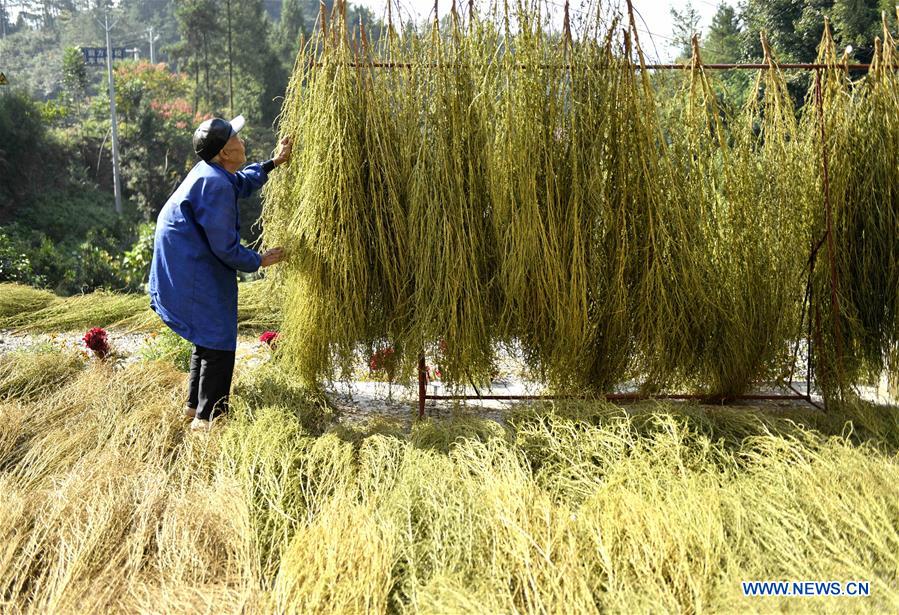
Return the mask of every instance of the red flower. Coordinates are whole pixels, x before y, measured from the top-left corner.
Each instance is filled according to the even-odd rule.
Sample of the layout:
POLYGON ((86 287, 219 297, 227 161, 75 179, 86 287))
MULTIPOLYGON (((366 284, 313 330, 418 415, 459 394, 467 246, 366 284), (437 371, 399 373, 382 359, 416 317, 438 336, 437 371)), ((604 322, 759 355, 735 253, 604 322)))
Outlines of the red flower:
POLYGON ((87 348, 91 350, 99 359, 105 359, 111 353, 111 349, 109 345, 106 331, 99 327, 94 327, 84 335, 83 340, 87 348))
POLYGON ((280 335, 274 331, 264 331, 260 336, 258 340, 266 344, 273 349, 275 348, 276 341, 280 335))
POLYGON ((369 363, 370 370, 374 372, 382 370, 386 371, 388 377, 392 379, 394 371, 396 367, 396 358, 394 349, 391 347, 387 347, 378 350, 371 355, 369 363))

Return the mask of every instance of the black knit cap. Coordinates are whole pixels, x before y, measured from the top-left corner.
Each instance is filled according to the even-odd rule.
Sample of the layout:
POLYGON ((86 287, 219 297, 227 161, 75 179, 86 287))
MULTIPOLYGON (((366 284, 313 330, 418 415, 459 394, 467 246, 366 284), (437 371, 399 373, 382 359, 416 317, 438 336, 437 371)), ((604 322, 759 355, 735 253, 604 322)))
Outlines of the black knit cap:
POLYGON ((204 121, 195 131, 193 137, 193 144, 195 152, 202 160, 209 162, 221 151, 232 135, 240 131, 246 121, 240 114, 229 122, 219 118, 212 118, 204 121))

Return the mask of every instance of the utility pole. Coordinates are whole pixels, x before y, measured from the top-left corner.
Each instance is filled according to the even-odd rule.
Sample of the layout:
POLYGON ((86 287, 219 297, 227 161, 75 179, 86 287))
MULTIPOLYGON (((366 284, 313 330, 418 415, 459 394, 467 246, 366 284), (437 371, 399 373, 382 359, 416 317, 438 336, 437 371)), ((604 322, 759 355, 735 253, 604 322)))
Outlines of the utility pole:
POLYGON ((108 13, 105 13, 103 26, 106 34, 107 63, 108 83, 110 106, 112 148, 115 210, 119 216, 122 212, 122 203, 118 145, 117 118, 116 114, 114 81, 112 68, 113 56, 110 37, 110 32, 115 23, 111 26, 109 23, 108 13))
POLYGON ((2 27, 2 38, 6 39, 7 32, 6 27, 6 23, 8 18, 6 4, 6 0, 0 0, 0 27, 2 27))
POLYGON ((155 43, 159 38, 158 34, 154 36, 154 28, 155 27, 151 26, 147 29, 150 48, 150 60, 151 64, 156 64, 155 43))
POLYGON ((229 116, 233 118, 233 91, 232 48, 232 37, 231 14, 231 0, 227 0, 227 16, 228 38, 228 65, 229 101, 229 116))

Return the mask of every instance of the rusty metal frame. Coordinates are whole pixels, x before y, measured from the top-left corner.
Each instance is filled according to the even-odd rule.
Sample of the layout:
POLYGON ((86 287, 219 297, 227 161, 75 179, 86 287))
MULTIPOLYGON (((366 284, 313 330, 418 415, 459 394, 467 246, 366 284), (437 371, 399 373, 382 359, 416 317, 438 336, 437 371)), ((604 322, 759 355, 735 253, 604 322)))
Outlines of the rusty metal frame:
POLYGON ((651 399, 697 401, 713 404, 722 404, 735 401, 803 401, 819 409, 825 409, 812 398, 813 369, 812 360, 812 327, 811 304, 813 283, 812 279, 815 256, 823 240, 814 249, 809 261, 810 265, 805 298, 804 297, 800 321, 800 329, 805 325, 806 331, 806 384, 804 393, 793 386, 793 378, 798 357, 798 350, 801 339, 797 339, 794 345, 793 358, 789 379, 786 385, 794 394, 749 394, 733 396, 713 396, 697 394, 665 394, 649 395, 638 393, 607 393, 594 397, 579 395, 535 395, 453 394, 445 395, 427 394, 428 375, 424 353, 419 355, 418 366, 418 418, 424 418, 427 400, 458 400, 527 401, 592 399, 594 398, 617 402, 633 402, 651 399))
MULTIPOLYGON (((813 333, 812 320, 814 268, 818 251, 827 242, 832 310, 836 310, 833 326, 837 351, 837 370, 842 362, 841 340, 839 330, 838 276, 835 264, 829 179, 829 166, 821 85, 821 71, 835 67, 846 72, 870 71, 870 64, 775 63, 766 55, 767 63, 728 63, 698 64, 699 68, 711 70, 768 70, 773 68, 787 70, 815 70, 815 98, 819 117, 818 122, 821 141, 821 156, 823 175, 823 194, 826 228, 823 236, 811 250, 808 262, 808 279, 800 317, 800 330, 806 324, 806 391, 802 392, 792 386, 801 339, 796 340, 793 351, 793 359, 787 386, 795 394, 743 395, 726 397, 691 394, 671 394, 649 395, 637 393, 608 393, 599 397, 612 401, 622 402, 649 399, 695 400, 713 403, 746 400, 781 400, 804 401, 820 409, 824 408, 812 399, 813 365, 813 333)), ((425 356, 421 351, 418 362, 418 396, 419 418, 424 418, 426 400, 539 400, 584 399, 587 396, 561 395, 482 395, 475 386, 476 395, 428 395, 427 390, 428 378, 425 356)), ((353 61, 340 64, 358 68, 407 69, 417 66, 436 68, 449 68, 457 65, 435 63, 427 64, 353 61)), ((694 70, 698 65, 691 63, 668 63, 646 64, 640 54, 640 65, 630 65, 634 70, 694 70)), ((540 64, 539 69, 571 69, 571 64, 540 64)), ((567 40, 571 40, 569 24, 569 2, 565 2, 565 27, 567 40)), ((327 37, 326 16, 323 10, 320 14, 323 31, 327 37)), ((627 0, 630 22, 634 23, 632 0, 627 0)), ((820 314, 816 308, 814 315, 820 329, 820 314)), ((312 59, 309 65, 315 67, 325 65, 312 59)), ((525 65, 514 65, 515 68, 525 68, 525 65)))
MULTIPOLYGON (((816 102, 819 116, 819 128, 821 143, 821 159, 824 176, 823 192, 826 227, 824 235, 810 251, 807 286, 800 319, 800 328, 806 324, 806 390, 802 392, 792 386, 800 340, 796 340, 793 353, 793 361, 787 386, 795 394, 771 395, 742 395, 727 397, 717 397, 692 394, 671 394, 649 395, 637 393, 608 393, 599 397, 611 401, 626 402, 650 399, 693 400, 719 404, 734 401, 770 400, 803 401, 819 409, 825 408, 812 399, 813 365, 812 359, 813 353, 812 327, 813 277, 817 254, 826 240, 829 267, 832 302, 838 301, 838 278, 834 260, 828 153, 823 112, 823 94, 821 90, 821 70, 834 67, 826 64, 804 63, 778 64, 772 63, 748 64, 701 64, 702 69, 719 70, 764 70, 773 68, 815 71, 816 102)), ((443 395, 427 394, 428 375, 423 352, 418 360, 418 416, 423 419, 427 400, 545 400, 586 399, 586 396, 564 395, 472 395, 459 394, 443 395)), ((648 70, 686 70, 695 68, 689 64, 649 64, 633 68, 648 70)), ((839 70, 852 71, 869 71, 871 64, 844 64, 835 65, 839 70)), ((413 64, 373 63, 364 64, 376 68, 410 68, 413 64)), ((838 318, 834 318, 836 344, 840 343, 838 318)), ((540 68, 570 68, 570 65, 546 66, 540 68)), ((838 365, 842 358, 838 350, 838 365)), ((832 308, 839 309, 837 302, 832 308)))

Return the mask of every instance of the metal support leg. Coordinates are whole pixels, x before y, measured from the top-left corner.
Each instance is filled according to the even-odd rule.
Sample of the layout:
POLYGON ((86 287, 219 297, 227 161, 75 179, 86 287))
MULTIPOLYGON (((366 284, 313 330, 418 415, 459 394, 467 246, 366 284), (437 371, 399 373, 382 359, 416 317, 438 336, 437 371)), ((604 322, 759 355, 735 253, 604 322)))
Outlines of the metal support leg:
POLYGON ((424 354, 419 355, 418 368, 418 395, 419 415, 419 419, 423 419, 425 412, 425 402, 427 379, 427 373, 424 354))

